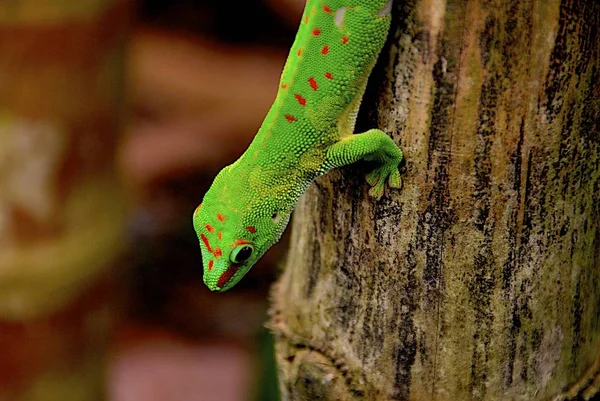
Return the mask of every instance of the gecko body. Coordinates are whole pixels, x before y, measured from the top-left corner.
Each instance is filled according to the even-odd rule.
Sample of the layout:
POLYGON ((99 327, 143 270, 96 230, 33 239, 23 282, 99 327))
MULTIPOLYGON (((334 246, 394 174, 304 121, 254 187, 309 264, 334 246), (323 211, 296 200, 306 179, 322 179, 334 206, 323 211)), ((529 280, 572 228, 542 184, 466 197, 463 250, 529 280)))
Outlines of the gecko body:
POLYGON ((193 224, 200 240, 204 269, 204 282, 212 291, 224 291, 234 286, 266 251, 281 237, 298 199, 315 178, 333 168, 343 166, 362 159, 377 161, 381 165, 366 176, 372 197, 381 198, 386 182, 392 187, 400 187, 401 181, 398 167, 403 153, 384 132, 374 129, 358 134, 353 133, 356 118, 368 78, 387 36, 390 24, 391 0, 307 0, 297 35, 283 70, 276 98, 252 143, 238 160, 221 170, 193 215, 193 224))

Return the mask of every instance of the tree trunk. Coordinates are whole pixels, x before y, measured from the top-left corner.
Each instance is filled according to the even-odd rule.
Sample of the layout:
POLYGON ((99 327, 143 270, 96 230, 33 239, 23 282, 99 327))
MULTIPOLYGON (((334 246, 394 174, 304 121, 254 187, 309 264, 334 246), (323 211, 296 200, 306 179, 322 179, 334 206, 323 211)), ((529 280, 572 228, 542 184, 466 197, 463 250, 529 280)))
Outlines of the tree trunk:
POLYGON ((296 210, 287 267, 273 290, 272 319, 283 400, 537 400, 590 399, 600 386, 600 208, 600 4, 595 0, 555 0, 467 1, 417 0, 395 2, 393 33, 372 77, 363 105, 359 130, 378 125, 402 145, 406 158, 403 191, 389 191, 379 203, 369 199, 363 177, 369 166, 361 164, 330 173, 311 186, 296 210))
POLYGON ((0 401, 87 401, 105 399, 105 373, 115 308, 112 296, 115 292, 112 267, 123 245, 124 201, 114 162, 123 113, 123 52, 128 28, 129 0, 65 0, 0 0, 0 401))

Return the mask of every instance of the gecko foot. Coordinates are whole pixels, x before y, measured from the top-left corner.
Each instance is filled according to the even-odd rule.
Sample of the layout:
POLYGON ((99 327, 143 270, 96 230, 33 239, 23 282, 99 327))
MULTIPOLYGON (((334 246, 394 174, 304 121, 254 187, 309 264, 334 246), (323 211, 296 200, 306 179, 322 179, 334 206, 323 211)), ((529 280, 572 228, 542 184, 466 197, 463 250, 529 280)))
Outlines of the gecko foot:
POLYGON ((400 188, 402 185, 399 169, 399 165, 403 158, 403 153, 396 143, 385 133, 378 129, 372 129, 363 133, 345 136, 327 149, 326 158, 326 164, 328 168, 339 167, 361 160, 377 163, 380 165, 366 176, 367 183, 372 187, 369 191, 369 195, 376 199, 380 199, 384 192, 386 182, 393 188, 400 188))
POLYGON ((386 180, 391 188, 401 188, 402 182, 398 166, 401 160, 401 158, 397 160, 390 160, 383 165, 375 169, 366 176, 366 181, 372 187, 369 191, 370 196, 376 199, 380 199, 384 192, 386 180))

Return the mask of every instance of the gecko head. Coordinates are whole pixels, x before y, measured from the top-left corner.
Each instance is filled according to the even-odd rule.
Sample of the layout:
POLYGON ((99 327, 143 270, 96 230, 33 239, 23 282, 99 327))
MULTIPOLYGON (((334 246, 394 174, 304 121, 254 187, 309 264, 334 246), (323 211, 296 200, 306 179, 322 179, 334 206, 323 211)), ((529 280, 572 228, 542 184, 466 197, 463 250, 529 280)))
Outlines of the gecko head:
POLYGON ((226 198, 222 192, 216 191, 212 187, 205 196, 202 203, 194 213, 193 220, 194 228, 199 239, 202 255, 204 275, 204 282, 211 291, 223 292, 231 288, 240 281, 243 277, 271 246, 279 240, 289 220, 289 213, 279 211, 270 206, 269 202, 260 202, 244 204, 239 198, 226 198), (225 203, 220 199, 230 199, 225 203))

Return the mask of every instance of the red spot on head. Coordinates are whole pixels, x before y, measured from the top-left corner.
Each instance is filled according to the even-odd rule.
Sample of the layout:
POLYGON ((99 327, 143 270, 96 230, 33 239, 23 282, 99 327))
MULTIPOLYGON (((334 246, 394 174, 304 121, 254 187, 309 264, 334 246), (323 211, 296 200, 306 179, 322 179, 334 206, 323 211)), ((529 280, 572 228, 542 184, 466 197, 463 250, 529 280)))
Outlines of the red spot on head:
POLYGON ((213 269, 214 265, 214 260, 211 259, 208 263, 208 270, 211 271, 213 269))
POLYGON ((212 233, 213 231, 214 233, 214 229, 211 225, 207 224, 205 226, 206 230, 212 233))
POLYGON ((298 120, 293 116, 289 114, 286 114, 285 117, 287 121, 291 123, 292 122, 294 122, 298 120))
POLYGON ((332 80, 333 80, 333 76, 330 72, 326 72, 325 75, 326 78, 332 80))
POLYGON ((203 234, 201 234, 201 239, 209 252, 213 254, 216 258, 220 258, 218 257, 222 256, 222 251, 220 247, 217 248, 213 250, 212 247, 211 247, 207 237, 203 234))
POLYGON ((225 216, 220 213, 217 213, 216 216, 219 221, 224 222, 225 220, 225 216))
POLYGON ((283 89, 287 89, 288 85, 286 84, 282 84, 281 87, 283 89))
POLYGON ((251 244, 250 242, 244 239, 238 239, 234 241, 232 246, 235 247, 241 245, 251 244))
POLYGON ((222 256, 222 251, 220 247, 219 247, 214 250, 213 255, 216 257, 214 258, 218 258, 222 256))
POLYGON ((312 89, 315 91, 318 89, 318 86, 316 81, 314 77, 310 77, 308 80, 309 83, 312 89))
POLYGON ((321 34, 321 30, 317 28, 312 30, 312 35, 315 36, 319 36, 321 34))
POLYGON ((330 46, 326 45, 322 48, 321 52, 323 55, 327 55, 329 51, 329 47, 330 46))
POLYGON ((306 104, 306 99, 299 94, 295 94, 294 96, 297 100, 300 105, 305 106, 306 104))
POLYGON ((215 252, 213 251, 207 238, 204 234, 201 234, 201 239, 203 242, 205 246, 210 253, 211 253, 215 252))
POLYGON ((346 36, 343 36, 341 40, 342 42, 342 44, 347 44, 349 40, 350 39, 346 36))
POLYGON ((332 11, 330 7, 326 5, 323 5, 323 10, 327 13, 331 13, 331 11, 332 11))
POLYGON ((250 226, 246 228, 248 232, 249 231, 250 233, 254 233, 256 232, 256 228, 252 226, 250 226))
POLYGON ((217 235, 218 235, 219 240, 222 240, 222 233, 220 230, 217 235))
POLYGON ((218 281, 216 285, 220 288, 224 286, 233 276, 236 273, 239 268, 239 266, 234 264, 235 265, 232 265, 220 276, 218 281))
POLYGON ((300 56, 302 55, 302 47, 300 47, 299 49, 298 47, 297 55, 300 56))

